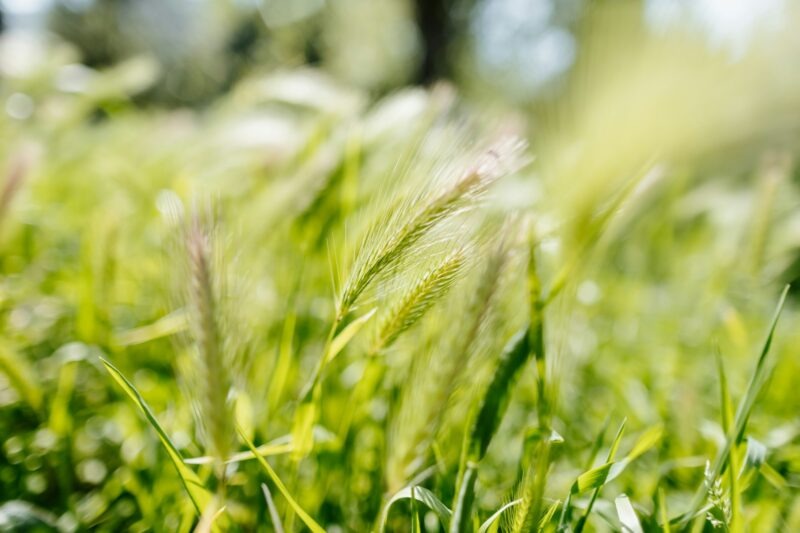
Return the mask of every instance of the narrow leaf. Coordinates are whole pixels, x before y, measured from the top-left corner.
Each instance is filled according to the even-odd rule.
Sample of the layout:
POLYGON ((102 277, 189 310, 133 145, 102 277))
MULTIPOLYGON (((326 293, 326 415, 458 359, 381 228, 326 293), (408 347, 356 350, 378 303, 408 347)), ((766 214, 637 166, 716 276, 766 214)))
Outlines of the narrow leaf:
POLYGON ((169 437, 160 425, 149 406, 133 385, 114 365, 105 359, 101 358, 102 363, 114 379, 140 409, 157 433, 189 495, 198 513, 202 513, 207 508, 211 501, 212 495, 204 486, 196 474, 184 464, 183 458, 169 437))
POLYGON ((294 460, 298 461, 308 455, 313 448, 314 443, 313 432, 313 427, 317 417, 317 402, 316 398, 319 394, 319 387, 315 387, 315 393, 309 398, 303 399, 296 409, 292 429, 292 438, 293 448, 291 453, 294 460))
POLYGON ((12 387, 18 392, 20 397, 35 411, 39 411, 42 406, 42 390, 35 377, 36 375, 31 365, 25 357, 11 346, 3 342, 0 346, 0 371, 6 374, 12 387))
MULTIPOLYGON (((654 446, 663 437, 663 427, 659 425, 650 428, 642 434, 634 445, 630 453, 618 462, 609 462, 579 477, 579 482, 584 475, 583 483, 588 489, 590 485, 594 487, 595 491, 584 514, 578 523, 575 529, 577 533, 583 530, 594 503, 602 486, 616 479, 630 463, 654 446)), ((614 457, 618 448, 624 428, 624 421, 608 454, 609 461, 614 457)))
POLYGON ((437 515, 442 525, 449 528, 450 521, 452 514, 451 510, 432 493, 428 490, 422 487, 415 486, 412 493, 411 487, 404 488, 397 492, 386 504, 380 517, 379 530, 382 533, 385 528, 390 509, 394 503, 401 500, 413 498, 417 501, 423 503, 437 515))
POLYGON ((512 501, 505 504, 493 514, 485 521, 481 525, 477 533, 487 533, 489 529, 502 515, 505 511, 519 504, 524 500, 520 499, 517 499, 512 501))
POLYGON ((634 509, 627 495, 621 493, 615 500, 615 504, 617 512, 622 528, 622 532, 635 533, 643 533, 643 529, 634 509))
MULTIPOLYGON (((292 452, 294 448, 292 434, 287 434, 278 437, 267 443, 258 446, 257 451, 258 455, 265 457, 287 454, 292 452)), ((340 445, 338 441, 337 436, 324 427, 317 425, 312 428, 314 440, 316 444, 324 445, 328 448, 336 448, 340 445)), ((255 459, 255 455, 250 450, 237 453, 229 457, 224 463, 228 464, 236 463, 255 459)), ((202 457, 186 458, 183 463, 194 465, 211 464, 215 459, 210 456, 200 456, 202 457)))
POLYGON ((411 491, 411 501, 412 523, 412 533, 420 533, 421 528, 417 503, 414 492, 414 487, 412 484, 411 491))
POLYGON ((255 456, 261 466, 281 493, 286 499, 289 505, 309 529, 314 533, 324 533, 325 531, 316 521, 315 522, 296 501, 272 468, 264 458, 259 455, 255 446, 247 437, 237 424, 237 429, 240 436, 250 450, 255 456))
POLYGON ((468 533, 471 529, 470 520, 472 507, 474 500, 474 489, 477 478, 477 464, 469 461, 457 486, 457 492, 455 498, 451 520, 449 529, 450 533, 468 533))
POLYGON ((352 339, 358 332, 376 312, 378 308, 373 308, 373 309, 348 324, 332 341, 326 357, 326 364, 332 361, 340 352, 352 339))
POLYGON ((783 492, 788 489, 789 485, 786 479, 766 462, 760 464, 759 471, 769 483, 779 491, 783 492))
POLYGON ((543 515, 538 525, 538 530, 541 531, 545 529, 547 525, 552 519, 561 503, 561 500, 555 500, 548 508, 543 515))
POLYGON ((571 494, 580 494, 596 488, 600 487, 605 483, 609 473, 614 463, 607 463, 580 475, 573 484, 571 490, 571 494))
POLYGON ((491 381, 482 398, 475 418, 471 428, 467 452, 469 460, 477 461, 483 458, 493 437, 501 423, 514 389, 514 384, 529 355, 529 333, 527 328, 515 334, 507 344, 500 358, 491 381))
POLYGON ((165 316, 150 324, 143 326, 115 333, 112 342, 117 346, 127 346, 143 344, 157 339, 170 336, 187 330, 189 326, 189 320, 187 310, 179 310, 165 316))
POLYGON ((501 423, 511 397, 517 377, 529 358, 529 333, 527 327, 514 336, 507 344, 499 360, 491 382, 482 396, 475 416, 467 435, 459 480, 456 491, 456 499, 453 505, 453 519, 451 523, 451 532, 461 532, 468 528, 474 494, 474 487, 477 476, 477 464, 484 456, 493 437, 501 423))
POLYGON ((284 533, 283 525, 276 507, 272 498, 271 494, 267 485, 262 482, 261 486, 268 509, 275 533, 284 533))
MULTIPOLYGON (((756 399, 762 389, 766 375, 766 359, 770 349, 776 327, 790 287, 786 285, 780 297, 777 307, 770 324, 767 335, 745 394, 737 410, 734 422, 728 433, 724 444, 717 454, 710 470, 709 477, 713 479, 718 478, 724 467, 728 462, 731 450, 734 444, 740 440, 743 434, 756 399)), ((681 526, 685 526, 696 516, 706 498, 706 489, 704 483, 699 486, 687 511, 675 520, 681 526)))
POLYGON ((671 533, 670 522, 668 518, 668 515, 665 496, 663 488, 659 487, 658 492, 658 507, 659 505, 661 523, 662 533, 671 533))

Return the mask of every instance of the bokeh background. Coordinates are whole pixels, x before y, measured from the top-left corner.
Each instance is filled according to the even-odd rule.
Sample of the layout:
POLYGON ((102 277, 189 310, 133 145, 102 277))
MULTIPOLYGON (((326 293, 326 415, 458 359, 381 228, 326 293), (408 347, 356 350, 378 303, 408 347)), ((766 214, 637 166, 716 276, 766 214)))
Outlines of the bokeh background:
MULTIPOLYGON (((800 9, 791 0, 417 0, 0 0, 0 531, 190 531, 197 519, 155 433, 100 365, 100 355, 113 361, 133 382, 186 458, 205 455, 180 369, 187 355, 175 336, 187 328, 176 298, 169 217, 174 205, 212 197, 223 218, 231 269, 243 285, 234 308, 252 364, 242 386, 249 408, 237 413, 256 442, 286 442, 297 398, 320 353, 333 310, 331 270, 354 257, 357 235, 403 173, 397 168, 428 169, 458 156, 467 139, 512 133, 527 140, 530 162, 492 190, 487 217, 521 212, 536 228, 544 283, 564 283, 564 292, 548 311, 547 341, 559 390, 554 426, 564 441, 553 460, 548 496, 562 498, 582 470, 601 427, 627 417, 630 436, 661 423, 666 437, 599 502, 592 530, 619 530, 612 496, 628 493, 647 528, 655 527, 658 487, 664 489, 671 515, 684 509, 723 438, 716 352, 724 359, 733 398, 741 399, 781 288, 794 282, 770 358, 775 370, 751 417, 747 435, 762 445, 768 474, 757 474, 744 490, 746 525, 753 531, 800 531, 800 429, 798 293, 800 286, 800 32, 800 9)), ((405 480, 392 479, 392 436, 414 353, 459 324, 447 314, 465 307, 456 293, 387 357, 386 383, 345 443, 331 435, 363 370, 363 342, 348 347, 329 374, 315 454, 299 465, 284 454, 271 459, 304 507, 330 531, 365 531, 374 525, 387 491, 405 480)), ((532 426, 534 375, 527 371, 480 472, 478 508, 483 518, 511 499, 532 426)), ((463 434, 465 381, 437 410, 456 404, 437 430, 439 475, 430 487, 449 502, 463 434)), ((270 529, 252 460, 231 472, 231 513, 244 531, 270 529)), ((519 265, 512 263, 507 292, 491 321, 498 336, 481 349, 493 355, 521 320, 514 308, 519 265)), ((407 531, 407 517, 398 511, 389 529, 407 531)), ((464 364, 479 384, 486 369, 464 364)), ((489 255, 485 242, 475 249, 478 263, 489 255)), ((436 532, 436 517, 429 513, 423 526, 436 532)))
MULTIPOLYGON (((518 104, 559 97, 568 74, 587 49, 586 21, 596 3, 580 0, 553 1, 489 0, 378 1, 270 0, 173 0, 166 2, 151 0, 5 0, 2 5, 4 35, 25 34, 32 46, 55 42, 69 45, 74 60, 91 69, 105 68, 136 56, 147 56, 160 71, 140 101, 165 105, 202 105, 224 93, 243 77, 280 68, 314 65, 349 85, 380 95, 411 83, 427 83, 444 78, 454 81, 467 94, 518 104)), ((617 21, 625 33, 635 26, 650 33, 685 32, 697 34, 710 49, 735 63, 759 41, 787 26, 792 3, 782 0, 724 2, 720 1, 645 0, 636 4, 636 25, 617 21)), ((781 49, 785 68, 790 68, 788 50, 781 49)), ((24 62, 32 69, 37 56, 27 55, 24 62)))

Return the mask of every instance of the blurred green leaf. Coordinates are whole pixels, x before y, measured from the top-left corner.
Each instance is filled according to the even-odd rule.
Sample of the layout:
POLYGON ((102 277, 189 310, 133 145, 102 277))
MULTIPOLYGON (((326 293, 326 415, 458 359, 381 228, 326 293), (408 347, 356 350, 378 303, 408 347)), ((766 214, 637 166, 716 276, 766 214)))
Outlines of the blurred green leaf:
POLYGON ((139 408, 158 435, 160 440, 171 460, 198 513, 202 514, 211 502, 212 496, 202 483, 197 475, 184 464, 183 458, 169 437, 158 422, 151 409, 133 385, 115 366, 105 359, 101 358, 103 364, 114 379, 139 408))

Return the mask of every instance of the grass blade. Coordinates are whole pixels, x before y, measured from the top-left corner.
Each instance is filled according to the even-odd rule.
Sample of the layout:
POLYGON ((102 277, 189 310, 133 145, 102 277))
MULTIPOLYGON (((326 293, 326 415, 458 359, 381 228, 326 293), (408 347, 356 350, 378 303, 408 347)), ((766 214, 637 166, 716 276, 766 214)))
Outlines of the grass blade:
MULTIPOLYGON (((257 454, 264 457, 286 454, 291 452, 293 448, 291 443, 273 444, 268 444, 262 445, 257 448, 257 454)), ((249 451, 236 453, 226 460, 224 464, 231 464, 253 459, 255 459, 255 455, 249 451)), ((195 465, 212 464, 216 458, 209 456, 202 456, 190 458, 184 460, 184 464, 195 465)))
POLYGON ((748 436, 745 454, 745 458, 740 471, 738 473, 738 477, 744 477, 750 470, 759 470, 765 462, 768 450, 764 444, 757 440, 748 436))
POLYGON ((257 450, 253 443, 249 440, 240 427, 237 426, 238 433, 243 441, 254 455, 263 469, 287 501, 290 506, 297 515, 313 533, 324 533, 325 531, 296 501, 272 468, 262 456, 258 454, 257 450))
MULTIPOLYGON (((730 487, 731 517, 730 528, 732 532, 737 533, 741 531, 742 524, 741 507, 741 499, 738 475, 739 454, 736 444, 731 448, 728 472, 730 487)), ((733 406, 728 387, 726 374, 721 356, 717 351, 717 357, 720 386, 722 422, 723 431, 727 434, 730 430, 730 426, 733 418, 733 406)))
POLYGON ((638 439, 629 453, 622 459, 615 462, 611 460, 616 454, 624 428, 624 422, 620 427, 609 452, 607 462, 603 465, 581 474, 572 486, 571 490, 561 514, 560 528, 564 525, 572 495, 576 495, 592 489, 595 490, 586 511, 577 524, 575 529, 576 533, 584 528, 590 512, 601 488, 621 475, 627 466, 658 443, 661 439, 664 431, 661 425, 654 426, 645 431, 638 439))
POLYGON ((662 533, 671 533, 670 522, 668 518, 668 514, 666 504, 666 500, 663 488, 659 487, 658 492, 658 505, 660 514, 661 524, 662 533))
POLYGON ((140 409, 157 433, 190 497, 199 515, 207 508, 211 501, 212 495, 204 486, 196 474, 184 464, 182 456, 158 422, 150 407, 133 385, 114 365, 105 359, 101 358, 102 363, 114 379, 140 409))
POLYGON ((627 421, 624 419, 619 428, 607 456, 606 464, 597 469, 594 469, 580 476, 573 486, 573 491, 577 484, 579 492, 583 487, 594 487, 594 491, 585 512, 576 525, 575 532, 580 533, 584 528, 596 500, 602 487, 607 481, 613 465, 612 461, 616 454, 619 444, 624 433, 624 429, 627 421))
POLYGON ((643 529, 636 513, 627 495, 621 493, 615 500, 615 505, 622 528, 622 532, 633 533, 643 533, 643 529))
POLYGON ((374 308, 348 324, 339 334, 334 337, 336 323, 331 330, 328 341, 311 380, 301 394, 301 399, 295 413, 292 430, 293 441, 295 445, 291 455, 297 462, 310 453, 314 446, 313 428, 318 416, 318 403, 321 391, 322 376, 325 368, 352 339, 375 313, 378 308, 374 308))
POLYGON ((538 530, 541 531, 545 529, 547 524, 551 521, 561 503, 561 500, 557 500, 550 505, 542 516, 538 525, 538 530))
POLYGON ((268 392, 267 401, 269 412, 274 412, 278 406, 283 394, 290 370, 297 315, 295 310, 291 309, 288 313, 285 319, 278 351, 278 356, 273 369, 268 392))
POLYGON ((174 335, 183 332, 189 328, 189 318, 186 310, 178 310, 163 317, 150 324, 127 330, 115 333, 112 340, 112 344, 120 347, 138 345, 162 338, 174 335))
MULTIPOLYGON (((789 290, 789 285, 785 286, 772 319, 761 351, 744 396, 740 403, 732 426, 728 432, 724 445, 718 452, 710 469, 709 476, 713 479, 718 478, 729 459, 731 450, 735 443, 741 439, 754 404, 756 399, 760 392, 766 378, 767 370, 766 360, 773 340, 775 330, 789 290)), ((706 487, 702 483, 696 492, 688 510, 676 520, 680 527, 684 526, 696 516, 706 497, 706 487)))
POLYGON ((487 533, 489 529, 502 515, 505 511, 519 504, 524 500, 520 499, 517 499, 512 501, 505 504, 493 514, 485 521, 481 525, 477 533, 487 533))
POLYGON ((477 478, 477 463, 472 461, 468 461, 463 472, 459 478, 453 509, 453 515, 451 520, 449 529, 450 533, 466 533, 471 531, 471 511, 475 496, 474 489, 477 478))
POLYGON ((442 524, 447 528, 450 524, 452 513, 450 509, 443 503, 430 491, 422 487, 415 486, 413 487, 406 487, 397 492, 386 504, 380 516, 378 529, 382 533, 385 529, 390 509, 394 503, 401 500, 412 498, 425 505, 436 514, 442 524))
POLYGON ((414 486, 412 486, 411 489, 412 496, 410 502, 411 500, 412 526, 412 533, 420 533, 421 529, 418 510, 417 501, 415 497, 414 490, 414 486))
POLYGON ((194 528, 193 533, 211 533, 219 529, 215 527, 215 523, 226 510, 226 506, 219 506, 217 498, 213 498, 208 507, 204 510, 196 527, 194 528))
POLYGON ((768 463, 764 462, 759 466, 759 471, 772 486, 779 491, 786 491, 789 487, 788 481, 778 472, 772 467, 768 463))
POLYGON ((535 468, 523 476, 523 504, 515 514, 513 529, 514 533, 520 533, 524 531, 533 531, 541 523, 542 504, 550 463, 552 445, 555 441, 551 438, 552 434, 550 409, 551 399, 548 394, 548 385, 550 381, 547 370, 547 360, 545 351, 544 326, 544 311, 546 304, 542 297, 542 288, 536 256, 537 242, 531 225, 528 229, 528 236, 530 243, 528 254, 527 275, 528 302, 529 308, 529 352, 535 359, 537 396, 536 404, 538 424, 537 432, 541 437, 536 446, 536 455, 535 468))
POLYGON ((5 343, 0 343, 0 372, 5 373, 11 384, 30 407, 35 411, 39 412, 42 406, 43 394, 40 386, 35 377, 36 375, 33 368, 26 358, 11 346, 5 343))
POLYGON ((373 307, 373 309, 351 322, 335 337, 331 343, 325 362, 326 365, 331 362, 352 339, 375 313, 378 309, 373 307))
POLYGON ((571 494, 581 494, 593 489, 597 489, 605 484, 614 463, 606 463, 580 475, 573 484, 571 488, 571 494))
POLYGON ((527 328, 513 336, 504 349, 496 368, 491 382, 483 396, 476 416, 472 425, 467 452, 469 459, 478 460, 483 458, 493 437, 500 425, 511 398, 516 380, 528 359, 529 353, 529 332, 527 328))
POLYGON ((461 468, 462 473, 457 484, 456 497, 453 508, 453 518, 450 531, 455 533, 463 531, 469 527, 472 502, 474 498, 474 484, 477 477, 477 465, 484 456, 492 439, 501 423, 511 397, 517 377, 530 356, 529 343, 529 330, 525 328, 514 336, 506 346, 494 372, 493 378, 480 401, 477 412, 468 434, 464 449, 461 468))
POLYGON ((276 507, 275 505, 268 487, 264 482, 261 486, 268 509, 275 533, 284 533, 283 525, 276 507))
POLYGON ((595 439, 590 453, 586 463, 585 469, 587 470, 591 469, 594 463, 596 458, 602 447, 605 437, 607 431, 610 424, 611 419, 610 416, 605 419, 600 432, 595 439))

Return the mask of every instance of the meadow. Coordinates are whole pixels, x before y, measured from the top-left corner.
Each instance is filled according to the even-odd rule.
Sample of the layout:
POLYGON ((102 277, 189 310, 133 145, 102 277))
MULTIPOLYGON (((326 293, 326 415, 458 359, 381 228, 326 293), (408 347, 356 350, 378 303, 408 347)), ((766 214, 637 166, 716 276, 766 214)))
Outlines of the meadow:
MULTIPOLYGON (((137 58, 86 77, 61 50, 54 50, 38 71, 3 84, 0 157, 0 531, 511 531, 800 531, 800 371, 797 285, 800 238, 800 183, 794 167, 797 75, 764 84, 672 44, 641 48, 641 61, 619 78, 609 66, 567 98, 579 112, 528 126, 517 109, 477 109, 446 83, 375 96, 342 84, 314 69, 291 69, 246 79, 204 110, 140 108, 134 98, 153 75, 152 64, 137 58), (682 89, 662 84, 678 66, 695 81, 682 89), (67 78, 79 81, 80 90, 54 89, 67 78)), ((764 64, 757 59, 742 66, 751 74, 764 64)))

